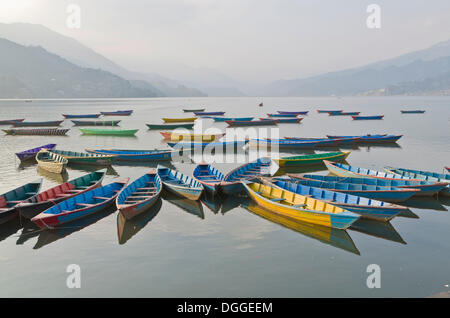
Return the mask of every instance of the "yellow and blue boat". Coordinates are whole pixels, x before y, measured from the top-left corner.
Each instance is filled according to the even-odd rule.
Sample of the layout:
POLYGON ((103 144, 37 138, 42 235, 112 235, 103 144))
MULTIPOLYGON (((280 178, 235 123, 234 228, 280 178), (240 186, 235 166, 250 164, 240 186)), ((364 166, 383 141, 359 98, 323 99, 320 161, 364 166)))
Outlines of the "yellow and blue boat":
POLYGON ((359 215, 323 201, 318 200, 289 191, 255 182, 246 181, 242 181, 243 186, 252 200, 260 206, 280 215, 300 221, 338 229, 346 229, 361 216, 359 215))

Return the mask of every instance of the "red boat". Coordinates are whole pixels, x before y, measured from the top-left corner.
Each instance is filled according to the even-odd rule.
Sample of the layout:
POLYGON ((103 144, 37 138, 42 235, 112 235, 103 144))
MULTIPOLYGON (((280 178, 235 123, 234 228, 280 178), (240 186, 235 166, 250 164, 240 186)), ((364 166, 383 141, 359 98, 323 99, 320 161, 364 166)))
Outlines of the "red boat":
POLYGON ((24 121, 24 119, 14 119, 12 120, 0 120, 0 125, 13 125, 15 123, 24 121))

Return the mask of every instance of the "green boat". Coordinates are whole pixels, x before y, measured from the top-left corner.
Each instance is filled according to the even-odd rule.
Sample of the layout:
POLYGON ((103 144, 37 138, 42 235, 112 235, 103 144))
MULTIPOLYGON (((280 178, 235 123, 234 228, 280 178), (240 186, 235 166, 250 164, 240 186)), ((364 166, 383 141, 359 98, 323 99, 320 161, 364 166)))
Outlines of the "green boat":
POLYGON ((137 133, 138 129, 125 130, 123 129, 115 129, 95 128, 79 128, 82 133, 86 135, 98 135, 119 136, 133 136, 137 133))
POLYGON ((176 123, 174 124, 145 124, 147 125, 149 129, 166 130, 171 130, 179 128, 193 129, 194 123, 176 123))
POLYGON ((278 159, 273 159, 280 167, 291 166, 297 166, 310 165, 319 164, 323 162, 323 160, 340 161, 345 160, 350 153, 351 152, 329 152, 327 153, 304 155, 296 156, 282 157, 278 159))
POLYGON ((105 166, 106 165, 111 165, 114 160, 119 156, 113 155, 96 154, 77 152, 72 151, 56 150, 51 150, 50 152, 60 155, 68 160, 68 164, 97 165, 105 166))

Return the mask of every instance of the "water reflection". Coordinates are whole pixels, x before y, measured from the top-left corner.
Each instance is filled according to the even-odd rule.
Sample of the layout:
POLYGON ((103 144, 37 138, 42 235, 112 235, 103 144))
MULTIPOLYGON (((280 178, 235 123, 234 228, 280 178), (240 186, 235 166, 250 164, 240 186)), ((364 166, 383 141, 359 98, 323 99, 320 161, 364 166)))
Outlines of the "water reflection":
MULTIPOLYGON (((293 167, 283 167, 278 170, 274 175, 275 176, 280 176, 284 175, 288 173, 307 173, 323 171, 327 171, 326 165, 322 164, 316 164, 314 165, 303 166, 293 167)), ((341 163, 348 164, 345 160, 341 163)))
POLYGON ((445 202, 443 202, 430 197, 423 197, 417 198, 418 197, 413 197, 401 203, 404 207, 405 206, 413 208, 430 210, 443 211, 447 211, 446 207, 441 204, 445 202))
POLYGON ((72 164, 66 168, 69 170, 74 170, 81 171, 89 173, 97 171, 106 168, 106 175, 115 176, 119 176, 119 174, 111 165, 107 166, 84 165, 81 164, 72 164))
POLYGON ((39 175, 50 181, 58 183, 62 183, 66 182, 69 178, 68 172, 65 170, 60 174, 50 172, 39 167, 37 167, 37 171, 38 175, 39 175))
POLYGON ((117 218, 117 225, 118 241, 120 245, 123 245, 135 235, 151 221, 159 212, 161 208, 162 204, 162 200, 158 199, 152 207, 140 214, 129 220, 126 219, 121 212, 118 213, 117 218))
POLYGON ((2 224, 0 224, 0 241, 2 241, 14 234, 22 228, 22 225, 19 218, 16 218, 12 220, 2 224))
POLYGON ((235 209, 236 208, 249 199, 247 196, 243 195, 235 195, 233 196, 226 196, 222 204, 221 211, 223 215, 228 212, 235 209))
POLYGON ((69 235, 97 222, 107 216, 115 212, 116 210, 115 204, 107 208, 106 208, 101 211, 75 221, 68 223, 61 227, 55 229, 49 230, 44 230, 40 231, 37 241, 33 249, 38 249, 43 247, 56 241, 66 237, 69 235))
POLYGON ((224 200, 224 196, 219 194, 217 195, 213 195, 208 191, 204 191, 200 199, 201 202, 210 210, 215 214, 219 213, 221 207, 224 200))
POLYGON ((328 227, 325 227, 308 223, 299 222, 299 221, 284 217, 264 209, 255 204, 250 200, 246 200, 241 206, 253 213, 272 222, 299 233, 327 244, 344 250, 355 254, 360 255, 360 253, 347 231, 328 227))
POLYGON ((354 230, 368 235, 376 237, 403 244, 407 244, 400 235, 395 229, 390 222, 382 222, 373 220, 365 219, 359 219, 351 225, 350 230, 354 230))
POLYGON ((204 215, 203 208, 201 202, 197 200, 197 201, 187 199, 174 194, 169 192, 165 190, 164 189, 161 193, 161 197, 165 200, 172 204, 193 215, 197 216, 202 219, 204 219, 204 215))
POLYGON ((30 239, 38 236, 42 230, 36 225, 28 219, 22 218, 23 223, 23 227, 21 233, 16 242, 16 245, 21 245, 23 244, 30 239))

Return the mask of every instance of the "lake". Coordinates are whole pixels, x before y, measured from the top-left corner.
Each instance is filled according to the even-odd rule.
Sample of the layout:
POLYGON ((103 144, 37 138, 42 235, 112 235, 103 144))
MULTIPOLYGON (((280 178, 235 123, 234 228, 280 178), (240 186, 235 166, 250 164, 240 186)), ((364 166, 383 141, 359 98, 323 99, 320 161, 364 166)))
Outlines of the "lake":
MULTIPOLYGON (((322 231, 308 225, 280 219, 258 208, 243 196, 193 202, 165 194, 155 207, 137 218, 124 223, 113 208, 53 231, 38 231, 28 223, 19 220, 0 225, 0 297, 318 297, 425 297, 449 291, 450 243, 448 234, 450 230, 450 200, 443 198, 417 199, 410 203, 411 214, 395 218, 389 223, 366 221, 345 231, 328 230, 322 231), (72 263, 81 267, 81 288, 70 289, 66 286, 67 268, 72 263), (368 288, 366 284, 369 264, 378 264, 381 270, 381 288, 368 288)), ((226 111, 226 117, 263 117, 278 110, 310 110, 301 124, 279 124, 279 136, 321 137, 327 135, 350 135, 383 133, 404 135, 395 146, 363 146, 353 149, 347 160, 351 165, 376 169, 392 166, 440 172, 450 164, 450 97, 445 97, 259 98, 190 98, 66 100, 0 101, 0 119, 24 118, 28 121, 59 120, 65 114, 134 109, 131 117, 107 117, 121 120, 121 128, 140 128, 135 137, 84 136, 66 119, 62 126, 70 129, 67 137, 53 136, 7 136, 0 132, 0 193, 42 177, 44 189, 87 173, 87 167, 69 168, 66 176, 52 176, 37 170, 35 164, 21 164, 13 153, 49 143, 58 143, 57 149, 82 151, 86 148, 162 149, 169 148, 158 131, 148 130, 144 123, 162 123, 161 117, 190 117, 182 108, 204 108, 208 111, 226 111), (346 111, 362 111, 361 115, 385 114, 384 120, 368 121, 354 121, 346 116, 333 117, 317 113, 315 109, 342 109, 346 111), (425 114, 400 114, 400 109, 425 109, 425 114)), ((145 166, 112 165, 103 184, 126 177, 135 179, 157 164, 145 166)), ((193 162, 174 162, 173 167, 190 176, 195 166, 193 162)), ((195 123, 205 128, 215 127, 225 132, 226 123, 215 123, 210 119, 203 119, 195 123)), ((244 162, 213 164, 224 173, 244 162)), ((317 173, 326 174, 327 170, 323 168, 317 173)))

